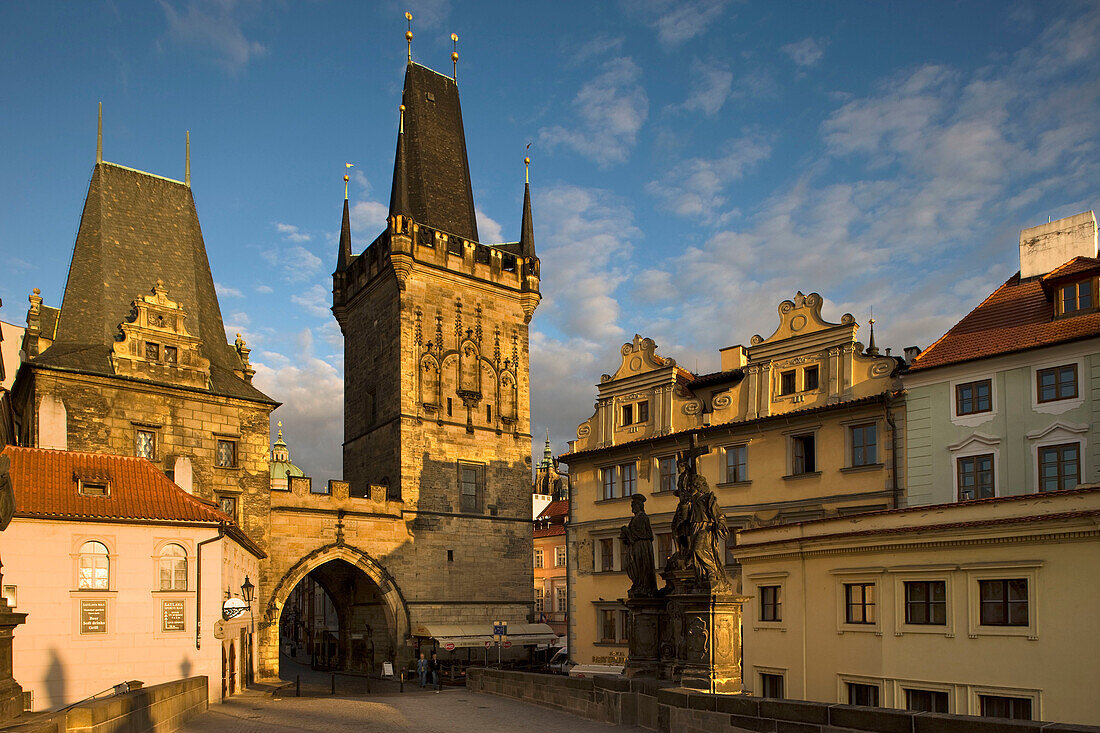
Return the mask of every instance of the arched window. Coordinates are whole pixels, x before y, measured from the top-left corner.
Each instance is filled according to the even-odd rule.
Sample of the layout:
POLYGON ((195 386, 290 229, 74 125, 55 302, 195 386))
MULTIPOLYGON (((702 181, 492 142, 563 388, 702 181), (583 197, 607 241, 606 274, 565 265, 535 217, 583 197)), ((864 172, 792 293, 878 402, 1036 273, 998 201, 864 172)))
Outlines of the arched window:
POLYGON ((87 541, 80 547, 78 584, 78 588, 82 590, 107 590, 109 586, 109 562, 108 549, 103 543, 96 541, 87 541))
POLYGON ((164 546, 159 556, 159 577, 160 591, 187 591, 187 558, 185 549, 179 544, 172 543, 164 546))

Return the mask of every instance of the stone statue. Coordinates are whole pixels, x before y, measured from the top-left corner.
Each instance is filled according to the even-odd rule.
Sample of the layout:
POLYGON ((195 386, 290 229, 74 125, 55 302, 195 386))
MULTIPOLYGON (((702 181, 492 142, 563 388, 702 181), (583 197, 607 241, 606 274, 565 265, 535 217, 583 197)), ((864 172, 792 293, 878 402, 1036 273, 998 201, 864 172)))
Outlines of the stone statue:
POLYGON ((677 461, 679 472, 676 494, 680 499, 672 520, 672 532, 678 549, 670 563, 671 570, 693 570, 696 585, 703 586, 712 591, 723 592, 730 590, 732 586, 724 568, 725 545, 729 530, 715 496, 704 477, 697 472, 694 458, 706 451, 694 447, 677 456, 677 461))
POLYGON ((620 536, 624 549, 624 565, 631 582, 628 597, 643 597, 656 595, 657 589, 652 541, 654 537, 649 519, 644 510, 645 495, 635 494, 632 498, 631 505, 633 516, 629 524, 621 527, 620 536))

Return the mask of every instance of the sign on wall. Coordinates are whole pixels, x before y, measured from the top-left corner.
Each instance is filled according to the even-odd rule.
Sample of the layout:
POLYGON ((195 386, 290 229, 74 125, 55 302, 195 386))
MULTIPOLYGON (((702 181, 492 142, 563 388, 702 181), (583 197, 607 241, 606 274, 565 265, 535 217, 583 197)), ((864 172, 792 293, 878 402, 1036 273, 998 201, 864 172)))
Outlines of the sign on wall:
POLYGON ((185 631, 185 601, 181 599, 174 599, 172 600, 162 600, 162 607, 163 631, 168 632, 181 631, 185 631))
POLYGON ((80 600, 80 634, 107 634, 107 600, 80 600))

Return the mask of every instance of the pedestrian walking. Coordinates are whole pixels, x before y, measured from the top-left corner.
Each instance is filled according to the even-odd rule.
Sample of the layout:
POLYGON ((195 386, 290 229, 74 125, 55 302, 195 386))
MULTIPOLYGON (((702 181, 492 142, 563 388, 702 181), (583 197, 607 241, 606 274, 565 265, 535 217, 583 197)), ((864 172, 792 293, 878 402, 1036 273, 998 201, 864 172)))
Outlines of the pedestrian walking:
POLYGON ((437 695, 441 689, 441 665, 435 652, 433 651, 430 662, 430 669, 432 677, 432 682, 436 689, 437 695))
POLYGON ((424 653, 421 653, 416 664, 416 669, 419 679, 419 686, 422 690, 426 687, 429 670, 429 663, 424 653))

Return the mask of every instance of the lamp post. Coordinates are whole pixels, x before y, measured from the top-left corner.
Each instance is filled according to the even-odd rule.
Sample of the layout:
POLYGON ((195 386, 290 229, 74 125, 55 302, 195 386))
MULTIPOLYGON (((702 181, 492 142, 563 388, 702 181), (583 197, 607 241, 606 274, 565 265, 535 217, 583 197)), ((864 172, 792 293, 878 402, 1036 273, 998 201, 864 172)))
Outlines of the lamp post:
POLYGON ((255 585, 251 583, 247 575, 241 587, 242 598, 248 606, 250 617, 250 623, 248 641, 248 678, 247 682, 250 686, 253 682, 253 653, 254 643, 253 639, 254 627, 254 617, 252 607, 255 591, 255 585))

